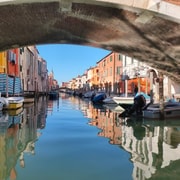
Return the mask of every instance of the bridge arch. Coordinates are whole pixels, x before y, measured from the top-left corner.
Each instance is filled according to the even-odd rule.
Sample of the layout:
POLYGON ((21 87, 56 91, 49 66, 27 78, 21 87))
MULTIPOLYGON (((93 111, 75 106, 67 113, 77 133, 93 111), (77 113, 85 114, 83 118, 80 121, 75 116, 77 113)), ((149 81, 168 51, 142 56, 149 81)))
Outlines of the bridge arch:
POLYGON ((167 75, 177 82, 180 82, 180 18, 179 14, 180 10, 180 6, 176 4, 172 4, 164 0, 159 0, 155 1, 151 0, 142 1, 134 0, 64 0, 46 0, 40 1, 36 0, 5 0, 0 2, 0 15, 1 19, 0 28, 0 50, 2 50, 36 44, 77 44, 96 47, 118 52, 135 58, 146 63, 167 75))

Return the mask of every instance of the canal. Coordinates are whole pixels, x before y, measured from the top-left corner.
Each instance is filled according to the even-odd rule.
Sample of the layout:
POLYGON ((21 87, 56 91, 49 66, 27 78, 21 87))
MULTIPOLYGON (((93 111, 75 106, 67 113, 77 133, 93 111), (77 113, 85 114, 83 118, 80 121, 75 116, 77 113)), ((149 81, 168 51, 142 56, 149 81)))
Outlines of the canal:
POLYGON ((119 119, 118 112, 103 106, 93 106, 88 100, 84 100, 79 98, 61 94, 58 100, 51 101, 41 97, 35 104, 26 104, 23 109, 19 109, 15 111, 1 112, 0 125, 0 180, 89 180, 122 180, 167 179, 179 179, 180 175, 180 119, 160 121, 156 121, 132 119, 119 119))

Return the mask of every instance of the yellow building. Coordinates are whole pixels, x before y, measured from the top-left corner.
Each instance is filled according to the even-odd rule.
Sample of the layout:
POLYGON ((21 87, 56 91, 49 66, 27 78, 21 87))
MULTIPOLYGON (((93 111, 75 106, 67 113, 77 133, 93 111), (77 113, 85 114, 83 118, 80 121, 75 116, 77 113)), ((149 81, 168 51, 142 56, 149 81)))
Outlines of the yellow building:
POLYGON ((5 50, 4 52, 0 52, 0 74, 6 74, 7 72, 7 53, 5 50))
POLYGON ((98 89, 99 81, 99 68, 96 66, 92 68, 92 73, 93 75, 91 79, 92 87, 96 89, 97 87, 98 89))

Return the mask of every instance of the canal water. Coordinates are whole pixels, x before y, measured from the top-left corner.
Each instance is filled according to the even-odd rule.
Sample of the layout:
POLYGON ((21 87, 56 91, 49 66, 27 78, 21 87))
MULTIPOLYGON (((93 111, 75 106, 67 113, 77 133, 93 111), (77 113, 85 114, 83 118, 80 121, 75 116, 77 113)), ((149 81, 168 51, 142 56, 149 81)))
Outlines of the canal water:
POLYGON ((58 100, 51 101, 41 97, 35 104, 26 104, 23 109, 1 113, 0 124, 0 180, 95 180, 122 180, 167 179, 172 180, 180 179, 180 119, 160 121, 154 121, 142 119, 120 119, 116 108, 101 106, 93 106, 90 101, 66 95, 62 93, 58 100))

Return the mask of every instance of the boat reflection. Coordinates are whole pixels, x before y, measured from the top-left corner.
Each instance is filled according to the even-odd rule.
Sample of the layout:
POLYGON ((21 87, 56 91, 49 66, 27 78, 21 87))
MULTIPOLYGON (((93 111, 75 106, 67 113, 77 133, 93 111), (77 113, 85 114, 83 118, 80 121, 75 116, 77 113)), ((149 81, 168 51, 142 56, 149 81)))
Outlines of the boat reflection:
MULTIPOLYGON (((118 111, 114 111, 101 105, 94 106, 90 101, 85 101, 81 99, 72 97, 66 97, 66 100, 59 103, 67 103, 73 104, 73 108, 80 110, 87 119, 89 124, 98 128, 99 129, 98 136, 109 138, 109 143, 117 146, 124 150, 130 154, 130 160, 133 165, 132 179, 179 179, 180 173, 179 167, 180 167, 180 120, 156 121, 150 121, 145 119, 141 120, 135 119, 121 119, 119 116, 118 111)), ((52 109, 58 108, 59 101, 48 101, 44 98, 40 98, 38 101, 31 105, 30 104, 22 109, 4 112, 1 112, 0 117, 0 179, 17 179, 18 174, 16 169, 18 166, 24 168, 26 161, 26 154, 35 155, 35 143, 41 135, 40 129, 46 128, 46 121, 47 113, 52 109)))
POLYGON ((17 172, 15 168, 17 163, 19 163, 20 167, 24 168, 25 164, 24 154, 27 153, 33 155, 35 152, 35 142, 39 137, 41 135, 37 129, 41 129, 45 127, 46 121, 46 114, 47 105, 46 100, 42 99, 39 100, 39 101, 32 106, 29 106, 23 109, 22 108, 15 110, 11 111, 1 112, 0 117, 0 173, 0 179, 16 179, 17 177, 17 172))
POLYGON ((132 119, 121 120, 117 113, 112 112, 110 109, 104 108, 101 106, 95 107, 90 103, 88 103, 88 107, 84 113, 89 119, 89 124, 97 127, 102 130, 97 135, 109 138, 109 143, 117 145, 121 148, 129 152, 131 156, 130 160, 132 161, 134 167, 132 175, 133 179, 143 179, 156 178, 159 176, 162 180, 163 178, 168 179, 177 179, 180 174, 180 169, 179 171, 180 163, 180 120, 157 121, 153 121, 132 119))

